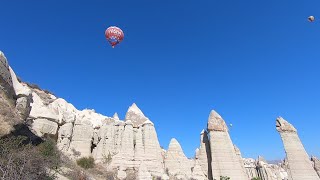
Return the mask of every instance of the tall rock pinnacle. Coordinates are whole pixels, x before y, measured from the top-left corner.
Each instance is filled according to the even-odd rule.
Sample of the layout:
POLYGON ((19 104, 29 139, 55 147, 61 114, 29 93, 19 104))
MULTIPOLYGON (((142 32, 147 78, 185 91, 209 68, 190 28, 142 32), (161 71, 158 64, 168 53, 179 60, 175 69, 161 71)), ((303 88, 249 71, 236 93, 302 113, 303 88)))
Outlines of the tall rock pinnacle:
POLYGON ((227 126, 225 122, 222 118, 216 111, 212 110, 209 116, 208 121, 208 130, 211 131, 211 130, 218 131, 222 131, 227 132, 228 130, 227 126))
POLYGON ((135 103, 133 103, 132 106, 129 107, 125 117, 125 121, 130 120, 132 121, 133 125, 133 127, 137 127, 141 125, 147 120, 149 119, 146 117, 145 116, 141 110, 139 109, 135 103))
POLYGON ((228 129, 225 122, 219 114, 213 110, 212 110, 209 116, 208 121, 208 129, 210 137, 210 146, 211 154, 212 162, 211 160, 212 175, 213 179, 220 179, 220 176, 227 176, 232 179, 243 180, 247 180, 248 178, 236 152, 228 132, 228 129))
POLYGON ((288 169, 289 179, 294 180, 320 180, 320 179, 313 167, 308 155, 305 150, 302 143, 301 142, 296 129, 289 123, 285 120, 280 117, 276 119, 276 128, 278 132, 279 132, 283 142, 287 158, 288 164, 288 169))

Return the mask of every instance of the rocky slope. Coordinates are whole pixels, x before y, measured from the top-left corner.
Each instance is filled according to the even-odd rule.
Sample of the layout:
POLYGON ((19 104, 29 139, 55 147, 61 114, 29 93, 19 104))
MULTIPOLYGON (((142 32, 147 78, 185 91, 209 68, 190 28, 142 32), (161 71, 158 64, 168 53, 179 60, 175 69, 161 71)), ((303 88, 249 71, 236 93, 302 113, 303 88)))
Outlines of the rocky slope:
POLYGON ((125 179, 128 173, 133 171, 137 172, 137 178, 148 180, 157 177, 164 179, 220 179, 220 176, 228 176, 236 180, 247 180, 255 177, 259 177, 264 180, 297 179, 292 176, 303 177, 311 177, 316 180, 318 177, 314 168, 319 171, 318 160, 313 157, 313 166, 303 148, 294 128, 280 119, 277 120, 277 127, 284 141, 287 156, 287 160, 277 165, 268 164, 261 156, 257 160, 242 158, 240 150, 234 145, 228 133, 228 129, 224 120, 217 112, 213 111, 209 115, 207 129, 201 132, 199 147, 196 151, 194 159, 188 159, 183 152, 182 148, 176 139, 171 140, 168 150, 161 149, 154 124, 134 103, 129 107, 124 120, 120 120, 116 112, 113 117, 107 117, 89 109, 79 110, 65 100, 35 86, 23 82, 19 82, 14 72, 10 67, 4 55, 0 53, 1 87, 0 100, 0 136, 5 135, 14 130, 16 124, 24 124, 35 134, 39 137, 50 136, 56 139, 59 150, 74 160, 83 157, 92 156, 97 163, 109 170, 116 170, 118 179, 125 179), (301 168, 293 164, 306 163, 308 168, 301 168), (289 146, 286 140, 297 142, 289 146), (296 159, 294 155, 299 155, 300 159, 296 159))

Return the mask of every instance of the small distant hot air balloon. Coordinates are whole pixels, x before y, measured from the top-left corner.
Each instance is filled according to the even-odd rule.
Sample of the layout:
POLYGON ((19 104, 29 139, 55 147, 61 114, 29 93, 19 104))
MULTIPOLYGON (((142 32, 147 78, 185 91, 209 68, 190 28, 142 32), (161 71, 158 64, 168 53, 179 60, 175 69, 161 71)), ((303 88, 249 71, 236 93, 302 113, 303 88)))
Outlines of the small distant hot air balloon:
POLYGON ((230 124, 230 127, 234 126, 232 125, 234 124, 230 124))
POLYGON ((118 44, 124 39, 124 35, 123 31, 119 28, 115 26, 110 26, 112 27, 107 28, 105 32, 105 36, 106 38, 113 48, 118 44))
POLYGON ((308 19, 309 22, 313 22, 315 19, 315 17, 313 16, 309 16, 308 19))

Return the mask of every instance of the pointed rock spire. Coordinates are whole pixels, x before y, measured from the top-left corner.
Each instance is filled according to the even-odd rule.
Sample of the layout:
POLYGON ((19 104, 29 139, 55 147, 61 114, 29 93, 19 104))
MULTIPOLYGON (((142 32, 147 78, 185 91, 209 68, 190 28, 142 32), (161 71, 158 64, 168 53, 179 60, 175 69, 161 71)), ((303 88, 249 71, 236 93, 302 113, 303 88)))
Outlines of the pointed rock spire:
POLYGON ((286 154, 286 157, 289 169, 288 173, 292 180, 301 180, 299 179, 308 180, 320 180, 320 179, 314 168, 304 147, 298 135, 296 130, 293 125, 292 125, 281 117, 276 118, 276 128, 279 133, 283 143, 286 154))
POLYGON ((143 113, 135 103, 134 103, 128 108, 128 112, 132 112, 136 114, 139 114, 143 116, 145 115, 143 113))
POLYGON ((113 115, 113 118, 116 120, 120 120, 118 115, 117 112, 113 115))
POLYGON ((130 120, 132 121, 134 127, 137 127, 141 125, 147 120, 149 119, 146 117, 145 116, 135 103, 133 103, 128 109, 128 110, 125 117, 125 121, 130 120))
POLYGON ((281 117, 278 117, 276 120, 276 128, 278 132, 297 132, 297 131, 292 124, 291 124, 281 117))
POLYGON ((174 138, 172 138, 170 142, 168 150, 165 155, 165 168, 169 170, 168 171, 169 175, 180 175, 184 177, 183 179, 189 179, 189 178, 191 175, 191 169, 192 165, 190 160, 186 157, 178 141, 174 138))
POLYGON ((182 147, 181 146, 178 141, 174 138, 172 138, 169 145, 168 151, 173 151, 181 153, 183 153, 182 147))
POLYGON ((207 127, 209 131, 220 131, 227 132, 228 130, 228 128, 224 120, 223 119, 216 111, 212 110, 209 116, 208 121, 208 127, 207 127))

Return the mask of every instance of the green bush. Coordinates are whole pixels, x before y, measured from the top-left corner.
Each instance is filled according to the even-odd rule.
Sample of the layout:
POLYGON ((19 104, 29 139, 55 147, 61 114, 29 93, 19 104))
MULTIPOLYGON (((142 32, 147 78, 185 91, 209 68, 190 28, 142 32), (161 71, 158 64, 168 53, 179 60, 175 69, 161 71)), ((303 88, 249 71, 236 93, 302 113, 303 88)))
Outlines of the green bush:
POLYGON ((94 163, 94 158, 92 157, 85 157, 81 158, 77 160, 77 164, 81 167, 85 169, 88 169, 93 168, 95 164, 94 163))
POLYGON ((224 176, 220 176, 220 180, 230 180, 230 177, 224 176))
POLYGON ((259 177, 255 177, 250 180, 261 180, 261 178, 259 177))
POLYGON ((43 155, 45 157, 50 157, 57 156, 57 152, 56 145, 54 141, 50 139, 48 139, 48 140, 44 142, 39 145, 38 146, 39 150, 42 156, 43 155))
POLYGON ((58 169, 60 166, 61 162, 61 158, 60 153, 56 145, 55 141, 49 138, 44 142, 38 145, 38 150, 42 156, 42 157, 46 159, 47 162, 49 162, 48 167, 51 169, 58 169))

